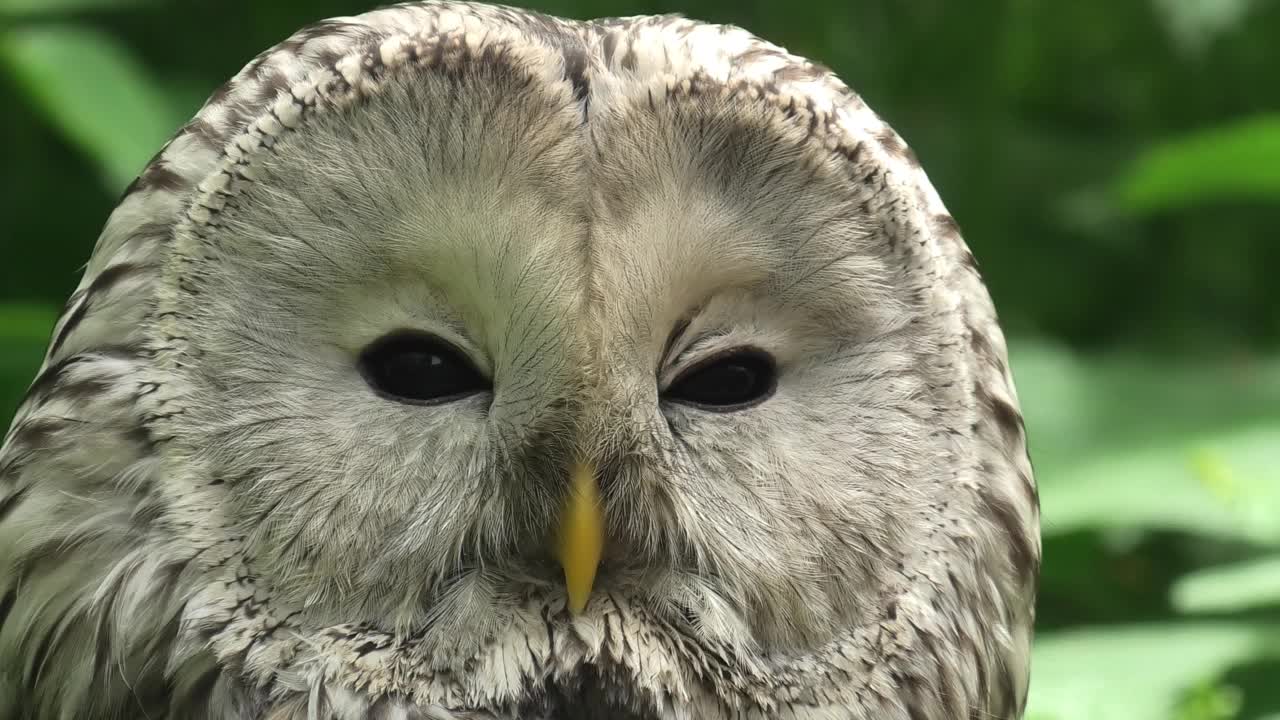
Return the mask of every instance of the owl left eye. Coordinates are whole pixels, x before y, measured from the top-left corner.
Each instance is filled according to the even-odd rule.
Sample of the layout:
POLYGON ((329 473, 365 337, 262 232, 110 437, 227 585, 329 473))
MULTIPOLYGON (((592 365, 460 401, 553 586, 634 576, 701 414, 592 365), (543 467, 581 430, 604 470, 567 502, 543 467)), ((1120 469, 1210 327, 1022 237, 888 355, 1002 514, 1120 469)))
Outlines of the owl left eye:
POLYGON ((362 352, 359 362, 360 370, 367 383, 381 395, 390 399, 412 404, 437 404, 455 400, 489 389, 489 383, 460 350, 440 338, 420 332, 397 332, 379 339, 362 352))
POLYGON ((712 411, 727 412, 754 406, 772 395, 776 387, 776 364, 769 354, 754 348, 737 348, 721 353, 699 363, 676 379, 664 394, 667 399, 678 401, 712 411))

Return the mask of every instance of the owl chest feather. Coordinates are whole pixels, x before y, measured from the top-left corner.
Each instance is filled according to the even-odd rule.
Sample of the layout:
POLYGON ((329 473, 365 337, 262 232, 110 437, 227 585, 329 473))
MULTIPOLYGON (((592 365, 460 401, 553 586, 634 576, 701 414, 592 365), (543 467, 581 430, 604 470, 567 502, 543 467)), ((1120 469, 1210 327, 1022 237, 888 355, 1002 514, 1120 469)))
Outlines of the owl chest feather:
POLYGON ((533 720, 594 720, 600 718, 612 718, 616 720, 659 720, 657 713, 647 704, 635 698, 635 690, 616 678, 612 678, 594 666, 587 665, 571 676, 546 683, 530 693, 530 697, 518 709, 517 717, 533 720))

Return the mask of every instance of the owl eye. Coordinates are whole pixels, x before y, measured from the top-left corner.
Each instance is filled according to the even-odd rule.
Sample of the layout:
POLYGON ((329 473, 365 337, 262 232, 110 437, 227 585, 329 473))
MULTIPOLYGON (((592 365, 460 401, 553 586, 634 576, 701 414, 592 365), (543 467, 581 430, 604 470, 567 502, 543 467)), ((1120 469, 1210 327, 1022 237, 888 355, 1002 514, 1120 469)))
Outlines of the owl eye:
POLYGON ((359 360, 359 368, 366 381, 379 394, 390 399, 411 404, 438 404, 453 401, 489 389, 490 384, 457 348, 437 337, 420 332, 397 332, 377 340, 363 351, 359 360))
POLYGON ((776 364, 769 354, 755 348, 735 348, 702 361, 675 380, 665 393, 667 399, 685 403, 709 410, 723 412, 738 410, 758 404, 772 395, 776 387, 776 364))

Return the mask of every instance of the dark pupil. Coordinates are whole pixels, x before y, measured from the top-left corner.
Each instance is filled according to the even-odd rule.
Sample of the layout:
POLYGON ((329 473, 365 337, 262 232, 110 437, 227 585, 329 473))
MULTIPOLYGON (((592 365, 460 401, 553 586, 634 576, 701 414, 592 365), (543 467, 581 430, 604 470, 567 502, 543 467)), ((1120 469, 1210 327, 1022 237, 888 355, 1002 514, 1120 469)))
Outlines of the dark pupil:
POLYGON ((668 398, 720 409, 729 409, 754 403, 766 398, 772 393, 775 384, 773 363, 767 355, 758 351, 735 351, 692 370, 673 384, 667 392, 668 398))
POLYGON ((392 335, 376 342, 363 352, 360 363, 362 372, 371 386, 385 396, 404 401, 443 401, 455 399, 482 391, 488 387, 488 383, 460 351, 434 336, 413 333, 392 335))

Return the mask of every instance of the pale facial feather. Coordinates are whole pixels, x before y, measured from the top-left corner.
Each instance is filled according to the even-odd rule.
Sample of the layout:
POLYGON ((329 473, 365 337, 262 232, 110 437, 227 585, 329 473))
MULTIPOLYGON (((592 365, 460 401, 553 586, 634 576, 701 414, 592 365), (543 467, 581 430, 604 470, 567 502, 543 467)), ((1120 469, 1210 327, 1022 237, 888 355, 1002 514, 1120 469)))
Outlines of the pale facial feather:
POLYGON ((518 84, 500 72, 475 70, 461 80, 424 74, 395 81, 357 108, 326 117, 277 145, 204 247, 209 259, 188 271, 201 291, 183 304, 205 362, 190 370, 199 398, 184 423, 227 483, 226 493, 259 571, 275 586, 277 603, 323 624, 361 622, 389 630, 433 629, 429 636, 478 645, 508 623, 530 594, 552 598, 564 593, 547 551, 574 454, 598 460, 608 515, 608 544, 597 590, 624 593, 714 642, 734 647, 796 651, 829 640, 838 629, 876 619, 902 542, 924 523, 924 485, 943 450, 930 446, 931 403, 920 357, 933 349, 927 326, 911 324, 913 300, 896 283, 893 259, 836 157, 769 106, 745 98, 673 99, 657 108, 627 101, 582 121, 582 106, 566 91, 518 84), (381 335, 409 327, 453 341, 493 381, 495 392, 432 408, 402 405, 374 395, 355 369, 358 352, 381 335), (756 346, 776 358, 781 374, 776 395, 756 408, 721 415, 664 401, 659 396, 682 369, 720 348, 756 346))

